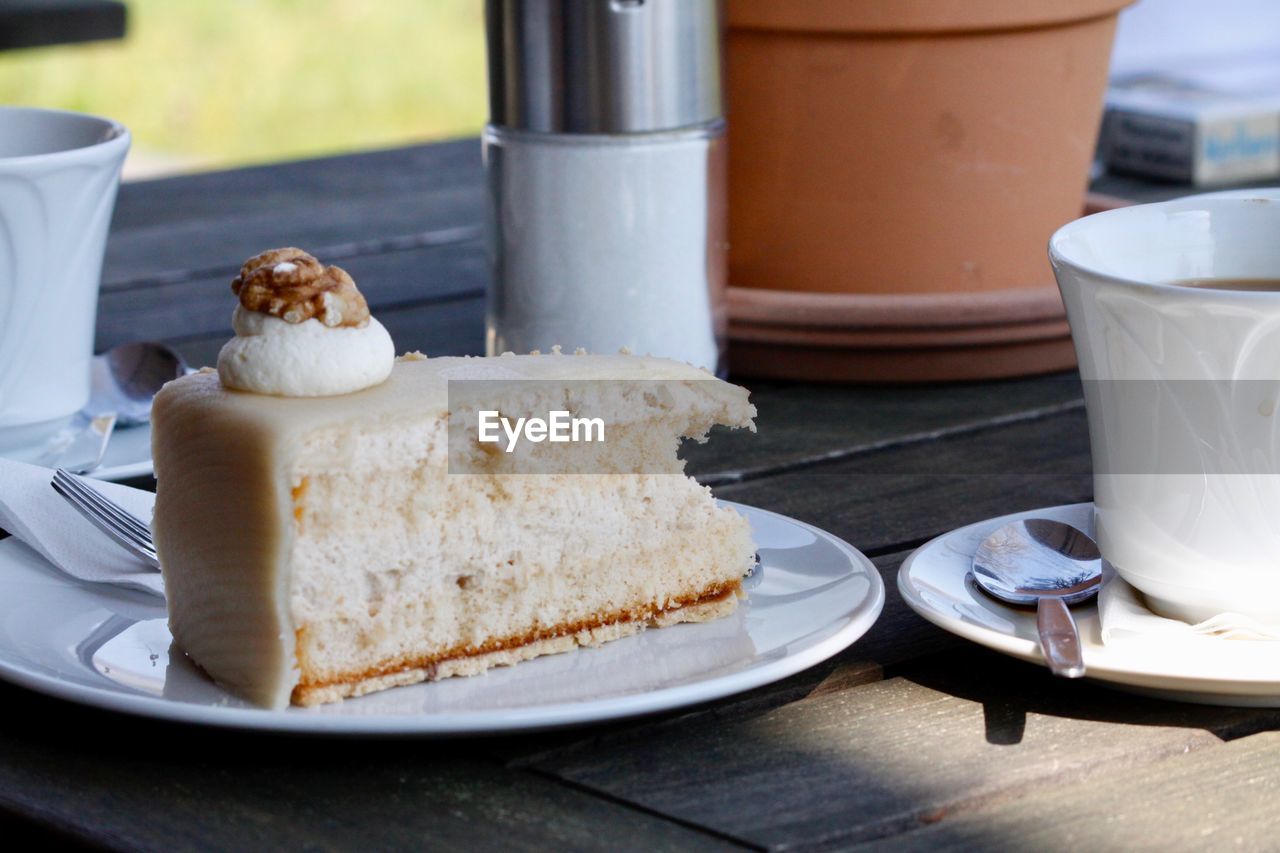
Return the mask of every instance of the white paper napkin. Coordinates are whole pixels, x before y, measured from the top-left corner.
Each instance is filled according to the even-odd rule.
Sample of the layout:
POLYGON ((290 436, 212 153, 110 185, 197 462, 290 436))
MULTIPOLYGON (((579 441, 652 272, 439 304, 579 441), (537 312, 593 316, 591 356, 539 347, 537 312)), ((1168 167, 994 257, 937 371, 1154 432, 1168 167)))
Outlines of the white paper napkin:
POLYGON ((1217 645, 1229 641, 1266 641, 1280 640, 1280 627, 1265 625, 1247 616, 1235 613, 1223 613, 1201 623, 1193 624, 1158 615, 1149 609, 1140 593, 1117 575, 1108 566, 1099 595, 1099 616, 1102 641, 1106 645, 1142 642, 1188 642, 1203 647, 1217 645))
MULTIPOLYGON (((0 458, 0 527, 35 550, 56 567, 74 577, 84 581, 119 585, 163 596, 163 583, 159 572, 129 554, 82 516, 51 487, 52 469, 0 458)), ((152 493, 116 484, 87 480, 89 484, 145 522, 150 522, 155 497, 152 493)))

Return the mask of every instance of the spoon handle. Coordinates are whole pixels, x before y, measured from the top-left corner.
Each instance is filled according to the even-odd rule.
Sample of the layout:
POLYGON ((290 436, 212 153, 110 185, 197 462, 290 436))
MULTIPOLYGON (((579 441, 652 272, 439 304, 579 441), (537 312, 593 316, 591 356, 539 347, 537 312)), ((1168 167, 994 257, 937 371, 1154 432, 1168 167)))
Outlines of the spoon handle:
POLYGON ((1077 627, 1066 604, 1060 598, 1047 596, 1038 598, 1037 615, 1037 625, 1043 653, 1050 670, 1056 675, 1068 678, 1077 678, 1085 675, 1077 627))

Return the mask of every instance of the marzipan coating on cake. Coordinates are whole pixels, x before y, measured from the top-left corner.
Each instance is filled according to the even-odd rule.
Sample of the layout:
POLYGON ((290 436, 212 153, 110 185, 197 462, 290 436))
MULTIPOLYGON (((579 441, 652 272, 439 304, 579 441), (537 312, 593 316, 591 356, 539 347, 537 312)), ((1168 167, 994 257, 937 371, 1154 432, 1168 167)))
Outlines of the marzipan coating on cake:
POLYGON ((157 395, 153 407, 153 451, 158 489, 152 529, 162 564, 172 634, 180 647, 217 680, 253 703, 275 708, 287 701, 286 687, 298 678, 288 597, 289 579, 286 573, 293 532, 279 522, 282 514, 290 512, 291 500, 277 460, 288 454, 287 437, 274 428, 272 419, 229 413, 216 373, 207 371, 170 384, 157 395))
MULTIPOLYGON (((215 679, 264 707, 328 701, 396 684, 463 674, 632 632, 647 625, 710 618, 731 611, 754 551, 745 519, 716 505, 708 490, 683 475, 676 451, 679 435, 701 435, 713 422, 749 428, 754 411, 742 390, 674 361, 623 356, 529 356, 492 359, 402 360, 383 384, 348 395, 298 400, 230 391, 208 373, 173 382, 156 398, 154 451, 159 482, 155 527, 169 597, 171 629, 178 644, 215 679), (634 425, 618 435, 641 474, 464 475, 448 474, 447 377, 474 373, 494 364, 527 379, 662 379, 688 388, 679 405, 613 412, 610 420, 634 425)), ((620 397, 617 406, 643 406, 620 397)))

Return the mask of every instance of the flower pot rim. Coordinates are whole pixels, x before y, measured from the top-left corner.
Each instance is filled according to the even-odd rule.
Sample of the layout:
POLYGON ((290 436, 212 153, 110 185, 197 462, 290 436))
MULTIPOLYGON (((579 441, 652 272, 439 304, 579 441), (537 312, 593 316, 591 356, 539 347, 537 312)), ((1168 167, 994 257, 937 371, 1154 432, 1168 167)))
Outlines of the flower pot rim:
POLYGON ((728 0, 726 7, 728 29, 741 30, 867 34, 930 34, 1049 27, 1114 15, 1137 0, 785 0, 728 0))

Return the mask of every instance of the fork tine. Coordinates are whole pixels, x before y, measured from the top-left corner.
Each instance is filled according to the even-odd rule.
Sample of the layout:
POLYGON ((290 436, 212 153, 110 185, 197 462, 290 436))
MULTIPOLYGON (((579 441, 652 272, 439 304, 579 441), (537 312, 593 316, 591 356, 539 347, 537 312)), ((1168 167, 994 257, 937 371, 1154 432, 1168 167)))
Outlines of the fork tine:
POLYGON ((79 510, 87 516, 92 515, 91 520, 96 520, 109 527, 112 534, 126 543, 148 552, 154 551, 149 541, 132 530, 123 527, 112 517, 105 515, 93 504, 86 500, 84 494, 68 488, 65 480, 54 482, 53 487, 79 510))
POLYGON ((80 497, 68 491, 61 485, 55 485, 55 489, 89 520, 119 543, 149 563, 155 556, 154 549, 134 533, 121 527, 112 519, 103 515, 92 505, 87 503, 80 497))
POLYGON ((69 489, 87 501, 99 507, 105 513, 135 532, 146 541, 150 541, 151 535, 149 527, 127 511, 86 484, 79 478, 72 475, 64 469, 58 469, 55 473, 55 479, 59 480, 69 489))
POLYGON ((115 535, 149 553, 154 553, 154 544, 148 532, 140 532, 135 525, 124 525, 121 516, 126 512, 100 495, 96 501, 87 487, 75 488, 76 484, 65 477, 54 482, 54 488, 69 499, 74 499, 74 503, 84 511, 91 512, 99 519, 113 527, 115 535))
POLYGON ((142 524, 128 512, 60 469, 55 473, 51 486, 88 520, 122 547, 154 567, 159 568, 159 563, 149 531, 141 532, 137 529, 142 524), (130 519, 134 522, 129 525, 124 522, 130 519))
POLYGON ((114 542, 135 556, 155 568, 159 567, 158 559, 153 550, 149 549, 130 538, 111 522, 99 515, 93 507, 85 503, 58 483, 53 486, 76 510, 96 527, 111 538, 114 542))
POLYGON ((152 546, 152 537, 149 527, 127 511, 64 469, 58 469, 55 473, 55 479, 60 481, 70 490, 87 502, 96 506, 106 515, 137 535, 144 544, 152 546))

